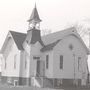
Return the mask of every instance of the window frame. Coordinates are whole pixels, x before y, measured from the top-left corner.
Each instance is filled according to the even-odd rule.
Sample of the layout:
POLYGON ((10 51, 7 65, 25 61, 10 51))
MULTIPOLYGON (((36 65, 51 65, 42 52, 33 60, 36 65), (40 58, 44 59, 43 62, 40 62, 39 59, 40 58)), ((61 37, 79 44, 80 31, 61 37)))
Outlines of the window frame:
POLYGON ((60 66, 59 64, 60 70, 63 70, 63 55, 60 55, 60 66))
POLYGON ((81 61, 81 57, 78 57, 78 71, 80 71, 80 67, 81 61))
POLYGON ((14 56, 14 69, 16 69, 16 65, 17 55, 16 53, 14 56))
POLYGON ((27 55, 25 53, 25 69, 27 69, 27 55))
POLYGON ((7 64, 6 59, 5 57, 5 62, 4 69, 8 68, 7 67, 7 64))
POLYGON ((49 67, 49 55, 46 55, 46 69, 50 68, 49 67))

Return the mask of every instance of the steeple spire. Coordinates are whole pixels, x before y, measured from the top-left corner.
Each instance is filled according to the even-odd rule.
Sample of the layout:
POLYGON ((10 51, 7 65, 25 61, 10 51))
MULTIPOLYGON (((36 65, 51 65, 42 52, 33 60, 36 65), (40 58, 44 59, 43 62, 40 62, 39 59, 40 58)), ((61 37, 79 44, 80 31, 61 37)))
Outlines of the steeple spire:
POLYGON ((39 25, 41 21, 41 20, 38 13, 36 6, 36 2, 35 5, 35 6, 32 12, 29 20, 28 19, 29 24, 29 28, 36 28, 37 24, 39 28, 39 25))
POLYGON ((35 3, 35 9, 36 7, 36 1, 35 3))

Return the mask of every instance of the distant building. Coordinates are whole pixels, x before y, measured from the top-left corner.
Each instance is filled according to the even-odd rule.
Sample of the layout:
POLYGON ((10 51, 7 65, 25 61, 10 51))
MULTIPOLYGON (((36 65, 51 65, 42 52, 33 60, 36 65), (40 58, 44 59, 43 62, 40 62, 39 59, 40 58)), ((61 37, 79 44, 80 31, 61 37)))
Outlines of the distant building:
POLYGON ((11 31, 9 31, 5 41, 2 47, 1 52, 3 54, 2 67, 2 83, 12 83, 15 85, 30 85, 40 87, 56 87, 66 85, 86 85, 87 83, 88 69, 87 62, 87 58, 89 54, 89 50, 88 49, 84 43, 74 27, 66 29, 67 30, 60 31, 43 36, 41 36, 40 31, 40 24, 41 20, 38 14, 36 6, 35 7, 31 15, 30 19, 28 20, 29 24, 29 31, 28 29, 27 33, 22 33, 11 31))

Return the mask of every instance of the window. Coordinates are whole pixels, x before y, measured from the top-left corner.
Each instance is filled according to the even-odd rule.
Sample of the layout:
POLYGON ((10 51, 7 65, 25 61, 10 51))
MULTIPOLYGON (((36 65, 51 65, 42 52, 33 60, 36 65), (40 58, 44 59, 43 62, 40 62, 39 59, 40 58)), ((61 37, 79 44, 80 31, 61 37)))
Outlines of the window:
POLYGON ((72 49, 74 48, 72 44, 70 44, 69 47, 70 50, 74 50, 72 49))
POLYGON ((80 67, 81 57, 78 57, 78 70, 80 70, 80 67))
POLYGON ((58 79, 57 82, 57 86, 59 86, 63 84, 63 80, 62 79, 58 79))
POLYGON ((12 44, 12 39, 10 35, 8 38, 8 50, 11 51, 12 50, 12 46, 13 42, 12 44))
POLYGON ((17 86, 18 84, 18 80, 14 80, 14 86, 17 86))
POLYGON ((40 57, 36 56, 33 56, 33 59, 36 60, 40 60, 40 57))
POLYGON ((6 60, 5 58, 5 68, 4 66, 5 70, 7 66, 6 60))
POLYGON ((12 78, 10 77, 8 77, 7 80, 8 83, 12 83, 12 78))
POLYGON ((16 69, 16 59, 17 55, 15 55, 14 58, 14 69, 16 69))
POLYGON ((27 67, 27 56, 25 54, 25 70, 27 67))
POLYGON ((63 69, 63 55, 60 55, 60 69, 63 69))
POLYGON ((48 67, 49 59, 49 55, 46 55, 46 69, 48 69, 49 65, 48 67))

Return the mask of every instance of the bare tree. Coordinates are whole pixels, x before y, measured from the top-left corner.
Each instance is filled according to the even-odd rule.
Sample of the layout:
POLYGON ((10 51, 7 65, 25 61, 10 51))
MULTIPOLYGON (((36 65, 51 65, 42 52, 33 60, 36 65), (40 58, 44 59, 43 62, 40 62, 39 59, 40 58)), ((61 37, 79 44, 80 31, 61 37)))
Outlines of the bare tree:
POLYGON ((50 29, 42 29, 41 32, 42 36, 46 35, 51 33, 53 31, 50 29))
POLYGON ((77 23, 69 25, 69 27, 75 27, 77 31, 87 46, 89 46, 90 42, 90 38, 89 40, 90 36, 90 27, 87 26, 86 23, 77 23), (88 37, 88 38, 87 39, 87 37, 88 37))

